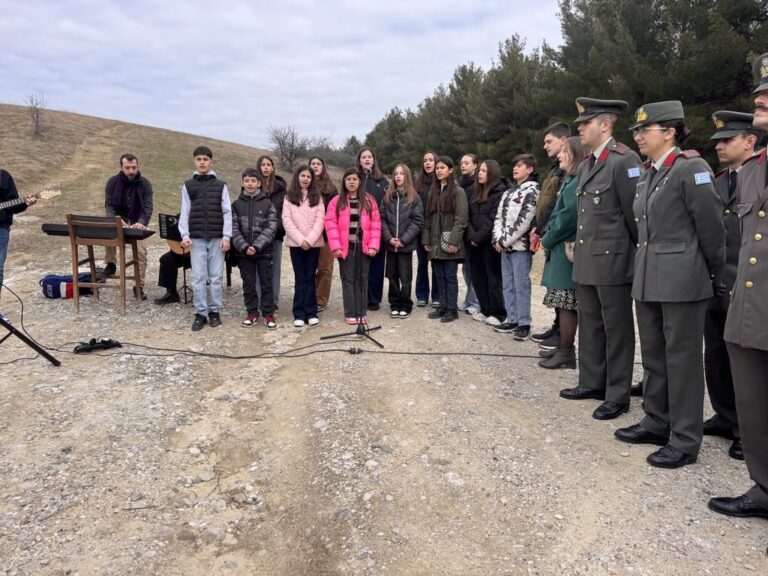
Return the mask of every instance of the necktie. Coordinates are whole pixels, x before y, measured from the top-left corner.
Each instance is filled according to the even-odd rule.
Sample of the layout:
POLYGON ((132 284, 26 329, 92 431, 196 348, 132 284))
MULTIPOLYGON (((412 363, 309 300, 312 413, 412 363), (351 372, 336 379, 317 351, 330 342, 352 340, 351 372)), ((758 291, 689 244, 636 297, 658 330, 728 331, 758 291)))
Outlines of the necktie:
POLYGON ((733 170, 729 172, 729 183, 728 187, 729 197, 732 198, 734 197, 737 185, 737 181, 738 175, 737 171, 733 170))
POLYGON ((594 167, 596 162, 596 158, 594 154, 591 154, 590 157, 589 165, 589 169, 592 170, 594 167))

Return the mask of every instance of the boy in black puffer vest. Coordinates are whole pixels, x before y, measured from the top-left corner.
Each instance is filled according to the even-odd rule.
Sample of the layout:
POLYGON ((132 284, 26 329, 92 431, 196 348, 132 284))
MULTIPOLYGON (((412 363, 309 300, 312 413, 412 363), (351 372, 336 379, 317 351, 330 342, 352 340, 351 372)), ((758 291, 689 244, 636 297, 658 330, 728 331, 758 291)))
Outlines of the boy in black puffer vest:
POLYGON ((242 174, 242 186, 240 196, 232 203, 233 221, 233 230, 232 243, 238 254, 238 262, 243 285, 243 292, 247 315, 241 325, 248 328, 259 322, 260 308, 267 328, 276 330, 277 326, 273 315, 275 309, 273 291, 273 244, 277 230, 277 212, 271 201, 261 187, 261 176, 256 168, 248 168, 242 174), (259 281, 261 296, 261 306, 256 288, 257 276, 259 281))
POLYGON ((223 300, 222 277, 225 259, 225 253, 229 250, 232 231, 231 204, 226 183, 216 177, 216 173, 211 170, 213 152, 207 146, 198 146, 193 153, 196 169, 192 179, 186 181, 182 188, 182 201, 179 222, 179 230, 182 237, 181 247, 191 250, 192 283, 195 314, 192 330, 197 331, 203 328, 209 321, 212 327, 221 326, 220 311, 223 300), (207 284, 210 285, 211 302, 209 307, 207 295, 207 284))

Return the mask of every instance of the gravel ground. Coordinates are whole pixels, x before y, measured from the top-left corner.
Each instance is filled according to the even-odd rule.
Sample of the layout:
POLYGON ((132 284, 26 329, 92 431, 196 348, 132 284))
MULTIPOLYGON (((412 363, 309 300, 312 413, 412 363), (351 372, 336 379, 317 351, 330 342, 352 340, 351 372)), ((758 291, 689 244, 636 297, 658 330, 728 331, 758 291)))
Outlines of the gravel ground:
MULTIPOLYGON (((5 282, 24 298, 24 327, 63 362, 57 369, 41 358, 20 360, 0 367, 0 575, 367 575, 728 575, 768 573, 768 522, 722 517, 706 509, 711 495, 739 494, 750 485, 744 464, 728 458, 726 440, 705 438, 698 464, 674 471, 654 469, 644 462, 651 448, 615 442, 612 430, 639 421, 643 409, 634 397, 629 414, 609 423, 591 419, 595 401, 571 402, 558 399, 557 391, 574 383, 575 371, 546 372, 535 365, 536 345, 499 334, 466 316, 446 326, 427 319, 423 308, 405 320, 391 320, 385 310, 370 315, 384 350, 354 337, 320 343, 319 336, 344 332, 337 274, 330 304, 317 327, 294 329, 284 313, 278 313, 279 330, 241 329, 242 299, 238 274, 225 294, 224 326, 190 333, 191 306, 130 303, 125 316, 116 311, 114 294, 84 300, 77 315, 72 302, 44 300, 35 282, 46 272, 68 269, 69 245, 52 239, 37 247, 39 218, 27 215, 16 224, 5 282), (122 341, 124 348, 83 355, 71 354, 75 342, 108 337, 122 341), (256 356, 286 352, 285 357, 226 359, 215 355, 256 356), (365 350, 360 356, 347 353, 351 345, 365 350)), ((0 345, 0 362, 35 356, 14 337, 0 345)), ((18 327, 21 308, 5 290, 0 308, 18 327)), ((546 324, 552 314, 540 306, 542 289, 535 287, 534 317, 546 324)), ((286 256, 282 308, 289 309, 291 267, 286 256)), ((154 279, 163 245, 158 240, 150 250, 150 278, 154 279)), ((150 300, 162 292, 149 285, 150 300)))

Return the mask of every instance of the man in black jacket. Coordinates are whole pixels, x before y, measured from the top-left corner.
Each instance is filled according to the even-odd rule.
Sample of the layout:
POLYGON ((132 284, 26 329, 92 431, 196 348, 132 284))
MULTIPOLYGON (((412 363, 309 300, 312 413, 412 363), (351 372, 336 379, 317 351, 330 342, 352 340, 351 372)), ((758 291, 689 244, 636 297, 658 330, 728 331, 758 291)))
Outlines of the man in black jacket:
MULTIPOLYGON (((120 172, 108 179, 105 188, 105 214, 111 217, 120 216, 124 222, 133 228, 146 228, 151 218, 153 210, 153 191, 151 183, 140 174, 138 159, 132 154, 127 153, 120 156, 120 172)), ((144 290, 147 262, 147 245, 145 240, 137 243, 138 252, 137 256, 138 260, 142 299, 147 300, 144 290)), ((110 276, 116 274, 116 249, 108 246, 105 250, 105 275, 110 276)))
MULTIPOLYGON (((13 214, 23 212, 27 207, 36 204, 36 199, 33 195, 21 202, 0 210, 0 289, 1 291, 4 275, 4 264, 6 259, 8 247, 10 239, 10 230, 13 220, 13 214)), ((6 170, 0 170, 0 203, 19 200, 18 193, 12 176, 6 170)))

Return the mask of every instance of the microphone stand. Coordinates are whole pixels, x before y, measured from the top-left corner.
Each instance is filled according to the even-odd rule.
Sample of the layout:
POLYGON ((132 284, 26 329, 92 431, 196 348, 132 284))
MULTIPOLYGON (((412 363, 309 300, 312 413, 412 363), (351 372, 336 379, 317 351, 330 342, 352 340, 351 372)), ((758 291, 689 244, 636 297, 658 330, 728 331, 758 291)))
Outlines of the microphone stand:
POLYGON ((0 326, 3 326, 8 332, 4 337, 0 339, 0 344, 1 344, 12 335, 16 336, 18 338, 29 347, 42 356, 55 366, 60 366, 61 362, 51 355, 26 335, 15 328, 0 311, 0 326))
POLYGON ((384 345, 370 336, 370 332, 381 329, 381 326, 370 327, 364 319, 365 316, 364 311, 365 303, 360 303, 360 294, 363 283, 362 276, 362 260, 365 255, 362 252, 362 215, 366 193, 366 189, 368 178, 370 171, 366 171, 365 179, 365 183, 358 195, 360 219, 357 231, 358 240, 356 248, 361 251, 355 262, 353 280, 353 305, 355 310, 357 325, 357 329, 353 332, 324 336, 319 339, 324 340, 355 335, 359 335, 364 337, 371 341, 380 348, 384 348, 384 345))

